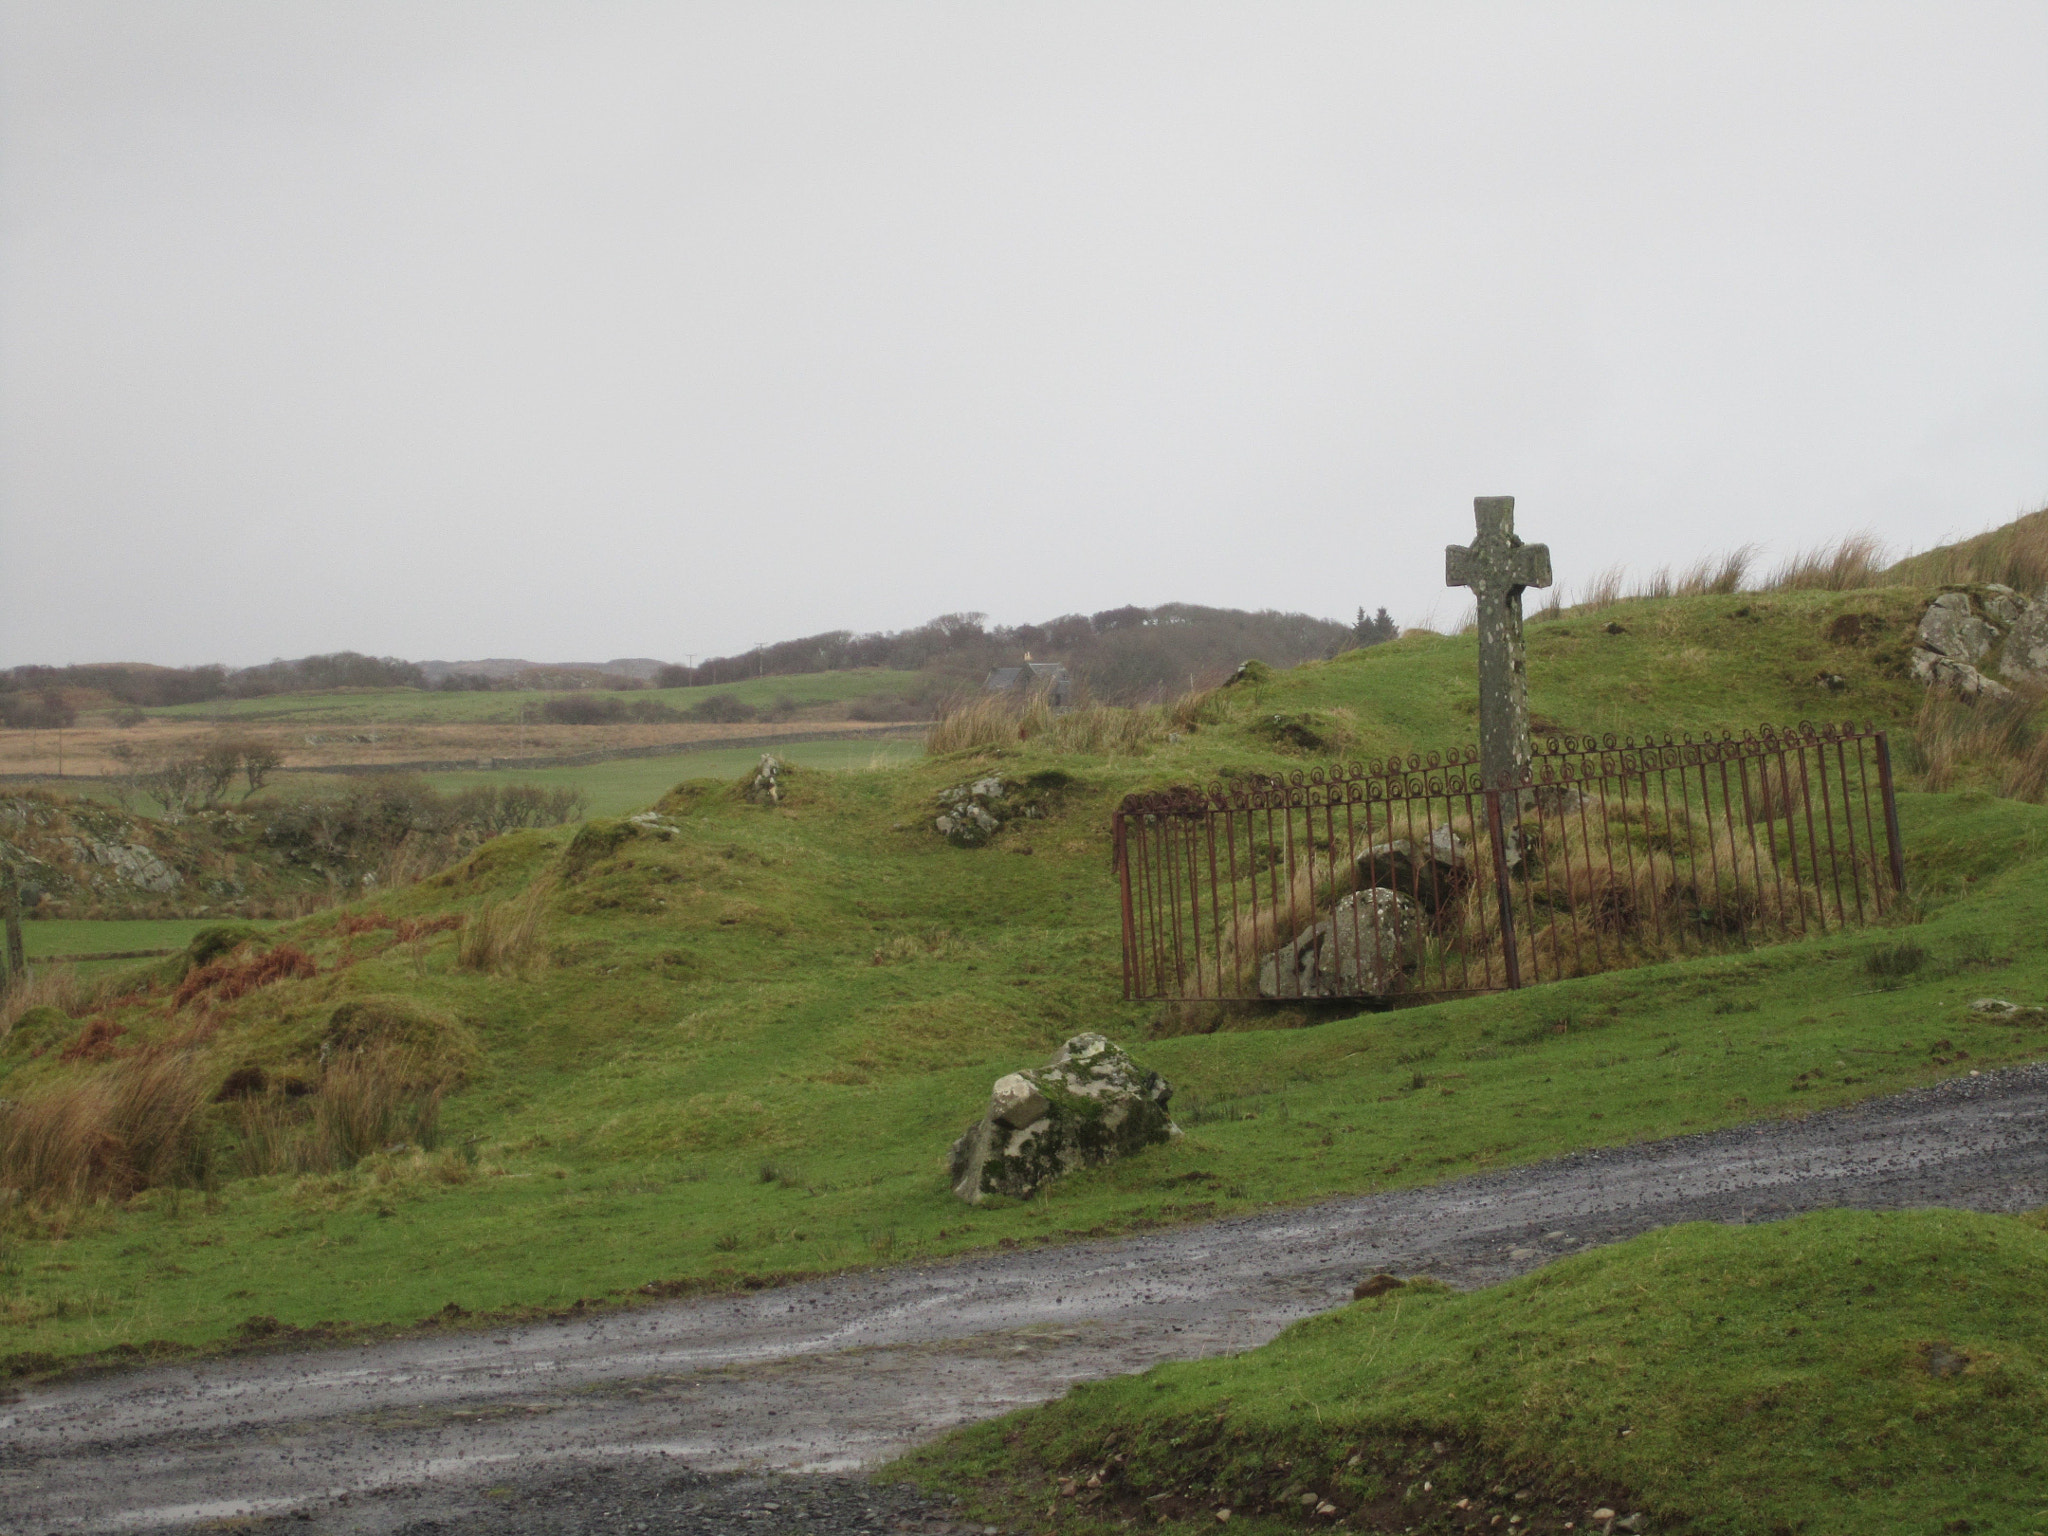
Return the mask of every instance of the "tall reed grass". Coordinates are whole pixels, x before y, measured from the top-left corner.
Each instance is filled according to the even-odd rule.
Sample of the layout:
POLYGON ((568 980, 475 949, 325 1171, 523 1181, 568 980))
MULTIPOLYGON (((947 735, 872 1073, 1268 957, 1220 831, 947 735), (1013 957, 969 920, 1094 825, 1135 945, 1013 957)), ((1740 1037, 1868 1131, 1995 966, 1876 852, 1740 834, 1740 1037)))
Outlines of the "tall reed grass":
POLYGON ((1797 552, 1766 581, 1763 590, 1851 590, 1884 584, 1888 568, 1885 547, 1873 534, 1861 533, 1846 536, 1830 546, 1825 545, 1797 552))
POLYGON ((1029 742, 1052 752, 1112 756, 1141 755, 1173 733, 1190 731, 1223 718, 1227 708, 1220 690, 1195 689, 1164 705, 1113 706, 1088 701, 1064 710, 1054 708, 1049 695, 1041 690, 1026 694, 987 692, 960 696, 942 705, 926 741, 927 755, 996 750, 1029 742))
POLYGON ((1988 781, 2005 798, 2039 802, 2048 794, 2048 718, 2048 696, 2034 689, 2016 689, 2007 697, 1984 696, 1971 703, 1933 689, 1925 696, 1915 717, 1911 741, 1923 788, 1939 792, 1978 780, 1988 781))
POLYGON ((540 967, 544 957, 540 939, 546 908, 557 883, 555 875, 547 874, 536 879, 523 894, 484 906, 461 931, 456 954, 459 969, 511 974, 529 974, 540 967))
POLYGON ((2048 507, 1976 537, 1904 558, 1887 573, 1892 583, 1930 586, 1997 582, 2031 597, 2048 592, 2048 507))
POLYGON ((0 1109, 0 1187, 17 1191, 24 1202, 41 1205, 124 1197, 157 1184, 199 1181, 207 1172, 206 1145, 199 1126, 206 1097, 200 1068, 192 1052, 144 1052, 0 1109))
POLYGON ((0 1041, 4 1039, 21 1017, 31 1009, 44 1006, 55 1007, 73 1017, 78 1017, 89 1011, 100 992, 99 986, 86 982, 71 965, 41 963, 30 965, 28 979, 0 989, 0 1041))
POLYGON ((440 1108, 453 1078, 442 1066, 396 1046, 382 1045, 338 1053, 325 1065, 314 1093, 295 1098, 268 1086, 239 1098, 226 1107, 240 1172, 250 1176, 344 1172, 369 1154, 408 1146, 431 1152, 438 1144, 440 1108))

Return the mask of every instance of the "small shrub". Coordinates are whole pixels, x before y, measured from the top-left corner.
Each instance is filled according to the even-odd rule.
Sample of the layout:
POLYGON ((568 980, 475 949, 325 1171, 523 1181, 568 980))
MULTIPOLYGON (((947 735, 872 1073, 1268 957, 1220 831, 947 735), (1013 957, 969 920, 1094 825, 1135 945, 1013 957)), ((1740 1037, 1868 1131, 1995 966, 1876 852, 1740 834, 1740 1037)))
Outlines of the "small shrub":
POLYGON ((1908 940, 1879 947, 1864 956, 1864 970, 1872 977, 1882 979, 1900 978, 1914 973, 1926 963, 1929 955, 1919 943, 1908 940))
POLYGON ((414 1085, 434 1084, 449 1089, 464 1080, 482 1060, 482 1050, 473 1032, 457 1018, 405 994, 367 994, 345 1000, 334 1008, 322 1038, 322 1053, 331 1059, 388 1051, 412 1073, 414 1085))
POLYGON ((717 694, 704 699, 693 705, 685 713, 687 718, 694 721, 717 723, 738 723, 755 719, 758 713, 755 707, 731 694, 717 694))

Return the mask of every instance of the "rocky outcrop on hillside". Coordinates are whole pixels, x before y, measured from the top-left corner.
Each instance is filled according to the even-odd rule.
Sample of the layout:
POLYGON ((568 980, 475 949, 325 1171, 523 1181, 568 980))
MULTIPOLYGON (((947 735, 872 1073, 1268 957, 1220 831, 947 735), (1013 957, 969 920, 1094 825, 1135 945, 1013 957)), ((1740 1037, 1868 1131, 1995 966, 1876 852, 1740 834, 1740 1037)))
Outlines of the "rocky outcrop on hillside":
POLYGON ((991 775, 947 789, 937 797, 940 810, 934 821, 934 829, 949 842, 958 847, 979 847, 988 844, 1005 825, 1015 820, 1036 819, 1048 813, 1049 801, 1045 786, 991 775))
POLYGON ((1945 591, 1926 608, 1917 629, 1911 663, 1913 675, 1923 683, 1971 700, 2009 695, 2013 684, 2048 688, 2048 591, 2029 600, 2008 586, 1987 583, 1945 591))
POLYGON ((287 879, 274 857, 265 860, 255 819, 222 810, 190 816, 176 826, 92 802, 34 792, 0 798, 0 878, 16 885, 26 916, 154 917, 223 915, 243 909, 252 898, 278 895, 280 884, 307 885, 307 876, 287 879))

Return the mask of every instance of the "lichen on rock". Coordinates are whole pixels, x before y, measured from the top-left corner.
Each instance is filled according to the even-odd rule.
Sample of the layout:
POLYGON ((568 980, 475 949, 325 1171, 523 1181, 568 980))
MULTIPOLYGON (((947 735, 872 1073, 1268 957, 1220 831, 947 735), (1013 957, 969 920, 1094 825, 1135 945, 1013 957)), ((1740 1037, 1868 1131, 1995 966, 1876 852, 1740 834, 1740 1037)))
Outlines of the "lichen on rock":
POLYGON ((1048 1181, 1077 1168, 1104 1163, 1182 1135, 1167 1113, 1172 1086, 1159 1074, 1140 1068, 1127 1053, 1100 1034, 1086 1033, 1070 1038, 1044 1067, 1007 1074, 994 1084, 988 1109, 951 1148, 950 1175, 955 1195, 973 1205, 992 1194, 1026 1198, 1048 1181))
POLYGON ((935 831, 959 848, 986 846, 1007 822, 1019 819, 1034 819, 1045 813, 1042 801, 1030 793, 1025 785, 991 774, 970 783, 952 787, 937 796, 940 810, 934 822, 935 831))

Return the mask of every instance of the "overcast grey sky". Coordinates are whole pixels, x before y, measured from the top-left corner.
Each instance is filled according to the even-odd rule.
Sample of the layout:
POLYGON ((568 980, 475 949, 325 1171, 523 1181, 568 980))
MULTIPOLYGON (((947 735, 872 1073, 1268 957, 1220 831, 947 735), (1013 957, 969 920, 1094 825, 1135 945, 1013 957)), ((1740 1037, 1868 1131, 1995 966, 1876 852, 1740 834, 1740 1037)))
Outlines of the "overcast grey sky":
POLYGON ((1472 496, 1509 492, 1568 587, 1614 561, 1649 567, 1757 540, 1776 552, 1868 528, 1901 550, 1980 530, 2048 499, 2048 4, 1354 4, 717 3, 0 2, 0 661, 232 662, 347 648, 416 657, 698 655, 833 627, 898 628, 959 608, 1011 621, 1162 600, 1452 618, 1441 548, 1470 534, 1472 496))

